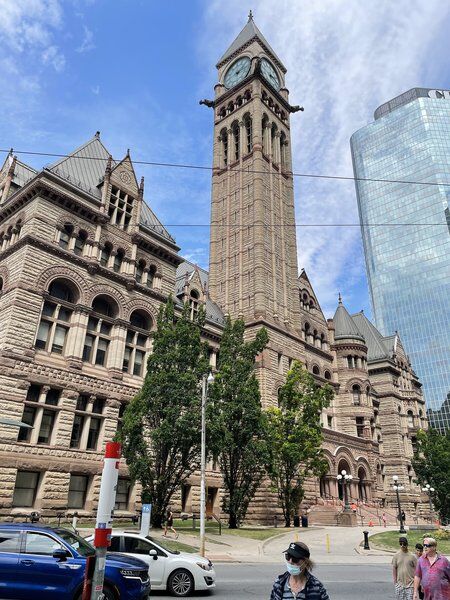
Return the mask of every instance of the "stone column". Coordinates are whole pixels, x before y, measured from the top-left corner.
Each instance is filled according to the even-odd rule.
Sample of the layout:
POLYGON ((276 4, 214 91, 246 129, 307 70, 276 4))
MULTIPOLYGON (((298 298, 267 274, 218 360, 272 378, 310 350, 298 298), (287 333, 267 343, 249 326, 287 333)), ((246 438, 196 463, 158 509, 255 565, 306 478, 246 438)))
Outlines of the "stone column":
POLYGON ((122 370, 128 322, 117 319, 114 324, 107 360, 107 367, 113 377, 120 378, 122 377, 122 370))
MULTIPOLYGON (((42 422, 43 413, 45 406, 46 396, 51 387, 48 386, 43 386, 40 393, 39 398, 36 409, 36 416, 35 416, 33 429, 30 438, 30 445, 34 446, 37 445, 42 422)), ((53 432, 51 437, 53 437, 53 432)))
POLYGON ((89 317, 90 309, 84 306, 77 305, 73 314, 72 317, 71 327, 68 336, 67 345, 66 358, 72 367, 81 368, 83 348, 87 327, 89 317))
POLYGON ((61 409, 58 414, 57 423, 55 427, 55 445, 69 447, 74 419, 74 411, 76 406, 76 402, 79 395, 78 391, 73 389, 64 389, 61 394, 59 405, 61 409))
MULTIPOLYGON (((83 428, 79 446, 80 450, 85 450, 87 446, 88 436, 90 427, 91 417, 87 415, 84 420, 83 428)), ((89 398, 86 410, 88 413, 92 414, 92 410, 93 404, 97 396, 91 395, 89 398)))

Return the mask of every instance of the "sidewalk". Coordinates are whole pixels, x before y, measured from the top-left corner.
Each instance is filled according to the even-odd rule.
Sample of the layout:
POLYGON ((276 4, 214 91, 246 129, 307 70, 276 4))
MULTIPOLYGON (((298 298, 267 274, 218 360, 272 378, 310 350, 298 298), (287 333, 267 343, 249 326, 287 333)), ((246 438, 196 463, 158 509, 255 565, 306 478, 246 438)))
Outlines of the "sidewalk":
MULTIPOLYGON (((246 562, 271 563, 284 560, 282 554, 291 541, 302 541, 307 544, 311 552, 311 557, 316 563, 325 564, 390 564, 392 557, 392 553, 376 550, 364 551, 360 545, 364 538, 363 531, 367 528, 359 527, 347 528, 334 526, 302 528, 285 532, 280 527, 280 534, 263 541, 255 540, 225 533, 220 536, 206 535, 206 555, 214 562, 246 562), (327 535, 329 540, 329 553, 327 547, 327 535)), ((178 541, 198 547, 198 537, 187 534, 180 533, 178 541)), ((371 527, 370 534, 388 530, 396 528, 371 527)), ((152 536, 164 543, 164 539, 152 532, 152 536)))

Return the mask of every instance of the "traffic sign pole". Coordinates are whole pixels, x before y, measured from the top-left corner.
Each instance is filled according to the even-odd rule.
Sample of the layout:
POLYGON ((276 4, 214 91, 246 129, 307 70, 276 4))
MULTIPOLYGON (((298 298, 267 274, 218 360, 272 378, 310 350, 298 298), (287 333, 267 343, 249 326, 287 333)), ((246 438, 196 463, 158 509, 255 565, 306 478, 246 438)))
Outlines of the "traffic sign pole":
POLYGON ((92 579, 92 584, 90 600, 104 600, 103 588, 107 548, 110 546, 112 529, 112 515, 115 503, 120 460, 121 454, 121 444, 114 442, 108 442, 106 445, 103 470, 100 491, 94 540, 94 544, 96 551, 96 557, 94 571, 92 579))

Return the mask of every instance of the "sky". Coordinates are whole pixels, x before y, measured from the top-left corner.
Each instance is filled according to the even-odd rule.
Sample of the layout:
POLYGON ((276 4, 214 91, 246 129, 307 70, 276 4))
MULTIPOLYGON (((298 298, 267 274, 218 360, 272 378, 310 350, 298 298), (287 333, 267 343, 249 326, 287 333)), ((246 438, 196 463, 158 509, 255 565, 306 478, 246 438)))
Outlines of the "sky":
MULTIPOLYGON (((294 173, 353 176, 349 140, 353 132, 372 121, 374 108, 412 87, 449 89, 448 34, 450 27, 450 4, 439 0, 255 0, 250 3, 235 0, 77 0, 0 0, 0 148, 49 153, 68 153, 92 137, 96 131, 115 158, 121 159, 130 148, 132 160, 212 166, 212 110, 198 104, 201 98, 213 98, 213 87, 217 81, 215 64, 246 23, 251 8, 256 23, 286 67, 291 104, 301 104, 305 111, 291 115, 291 130, 294 173)), ((340 292, 349 311, 363 310, 371 315, 359 227, 337 226, 341 223, 359 223, 353 181, 295 178, 295 193, 299 268, 305 268, 327 317, 333 315, 340 292)), ((211 173, 204 170, 136 165, 137 177, 145 176, 145 199, 176 240, 184 257, 208 268, 211 173)), ((19 154, 20 159, 38 169, 56 160, 52 157, 19 154)))

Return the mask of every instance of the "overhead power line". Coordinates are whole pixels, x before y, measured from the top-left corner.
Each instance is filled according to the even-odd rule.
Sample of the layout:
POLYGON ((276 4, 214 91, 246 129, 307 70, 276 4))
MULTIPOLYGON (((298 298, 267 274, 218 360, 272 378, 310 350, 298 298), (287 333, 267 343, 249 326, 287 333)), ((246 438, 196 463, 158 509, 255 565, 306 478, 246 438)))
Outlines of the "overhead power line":
MULTIPOLYGON (((368 178, 338 175, 334 175, 307 173, 299 173, 293 172, 291 176, 301 178, 322 179, 333 180, 370 182, 377 183, 402 184, 429 186, 450 186, 450 182, 428 182, 413 180, 404 180, 373 178, 368 178)), ((162 162, 139 160, 132 160, 133 164, 157 167, 173 168, 197 170, 212 171, 218 168, 209 166, 190 164, 162 162)), ((91 157, 38 151, 14 150, 14 154, 41 156, 56 158, 69 158, 81 160, 99 160, 104 161, 106 157, 91 157)), ((230 172, 238 172, 256 174, 266 174, 268 171, 264 171, 241 168, 230 168, 230 172)), ((11 149, 0 149, 0 153, 10 154, 11 149)), ((123 159, 112 159, 116 162, 120 162, 123 159)), ((277 174, 277 171, 272 174, 277 174)))

